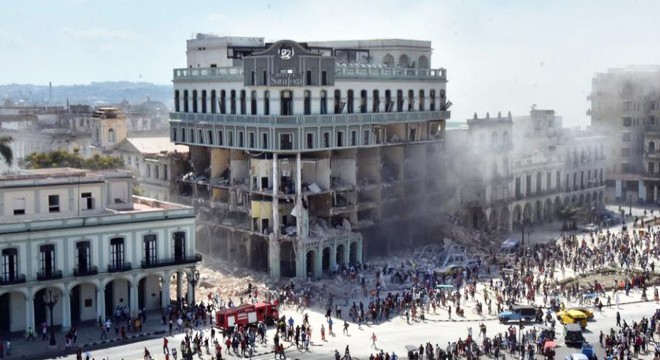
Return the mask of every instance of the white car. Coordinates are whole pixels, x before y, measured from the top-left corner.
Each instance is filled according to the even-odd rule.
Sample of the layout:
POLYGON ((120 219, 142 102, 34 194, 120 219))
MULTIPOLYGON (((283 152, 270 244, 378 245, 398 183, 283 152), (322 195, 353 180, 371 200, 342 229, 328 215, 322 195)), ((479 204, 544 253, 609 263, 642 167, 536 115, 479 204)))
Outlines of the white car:
POLYGON ((589 360, 587 356, 581 353, 575 353, 565 357, 565 360, 589 360))

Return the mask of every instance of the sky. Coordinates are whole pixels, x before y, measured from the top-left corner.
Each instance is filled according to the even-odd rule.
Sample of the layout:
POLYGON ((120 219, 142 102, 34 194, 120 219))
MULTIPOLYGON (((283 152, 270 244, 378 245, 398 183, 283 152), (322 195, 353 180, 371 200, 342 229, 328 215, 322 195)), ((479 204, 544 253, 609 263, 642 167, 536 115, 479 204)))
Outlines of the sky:
POLYGON ((453 103, 451 120, 464 120, 476 113, 482 118, 488 110, 493 117, 498 112, 526 115, 533 104, 540 109, 554 109, 563 119, 565 126, 583 126, 589 124, 587 99, 593 76, 610 68, 632 65, 660 64, 660 1, 558 0, 467 0, 463 1, 429 0, 337 0, 327 1, 305 0, 236 1, 214 0, 4 0, 0 12, 0 83, 71 85, 102 81, 143 81, 171 85, 172 68, 185 67, 186 41, 199 32, 221 35, 263 37, 268 41, 287 39, 299 41, 393 38, 431 40, 433 48, 432 68, 444 67, 448 72, 447 97, 453 103))

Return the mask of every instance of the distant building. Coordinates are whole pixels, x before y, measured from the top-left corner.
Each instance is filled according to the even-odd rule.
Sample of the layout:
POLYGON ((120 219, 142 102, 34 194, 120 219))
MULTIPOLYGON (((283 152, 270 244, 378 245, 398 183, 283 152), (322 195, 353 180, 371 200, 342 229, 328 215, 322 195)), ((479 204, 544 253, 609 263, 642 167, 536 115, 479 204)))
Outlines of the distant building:
POLYGON ((609 199, 621 203, 657 203, 660 183, 660 154, 657 150, 660 146, 660 66, 631 66, 626 68, 610 69, 605 73, 598 73, 592 80, 592 89, 588 99, 592 103, 589 111, 593 130, 606 135, 608 156, 606 175, 609 199))
POLYGON ((187 167, 188 147, 172 143, 168 137, 136 138, 129 137, 120 142, 112 152, 113 156, 121 157, 124 161, 126 168, 132 170, 135 175, 141 191, 144 196, 160 200, 171 201, 172 179, 179 175, 187 167))
POLYGON ((97 172, 66 168, 54 168, 28 171, 0 177, 0 247, 2 270, 0 279, 0 332, 23 332, 29 327, 38 329, 47 320, 43 294, 52 290, 59 298, 53 310, 54 324, 67 328, 84 321, 111 318, 117 308, 125 308, 131 316, 136 316, 140 308, 159 310, 168 305, 173 295, 170 291, 170 278, 177 274, 178 288, 176 298, 182 298, 182 283, 188 267, 201 261, 201 255, 195 254, 195 222, 193 208, 131 195, 132 179, 130 173, 117 171, 97 172))
POLYGON ((529 116, 501 116, 491 117, 487 114, 484 118, 475 117, 467 121, 468 130, 453 130, 448 138, 448 153, 456 156, 450 173, 454 174, 449 186, 457 186, 458 210, 462 223, 467 226, 498 233, 520 229, 525 224, 536 224, 554 220, 558 211, 569 206, 579 206, 591 210, 604 206, 605 181, 604 176, 605 157, 604 144, 605 137, 585 132, 575 131, 561 127, 561 118, 555 115, 554 110, 540 110, 532 109, 529 116))
POLYGON ((94 111, 90 127, 92 138, 92 145, 101 151, 107 151, 113 148, 127 137, 127 131, 126 116, 117 108, 103 107, 97 109, 94 111))
POLYGON ((190 146, 192 172, 177 179, 179 193, 193 198, 200 215, 199 245, 207 252, 269 272, 272 277, 320 277, 334 268, 362 262, 364 250, 374 255, 426 241, 443 205, 442 164, 436 155, 444 148, 445 120, 450 116, 446 94, 447 73, 444 68, 430 68, 432 50, 430 41, 393 39, 313 42, 302 43, 286 40, 269 43, 257 37, 222 37, 200 34, 187 42, 187 68, 174 69, 174 113, 170 115, 171 141, 190 146))

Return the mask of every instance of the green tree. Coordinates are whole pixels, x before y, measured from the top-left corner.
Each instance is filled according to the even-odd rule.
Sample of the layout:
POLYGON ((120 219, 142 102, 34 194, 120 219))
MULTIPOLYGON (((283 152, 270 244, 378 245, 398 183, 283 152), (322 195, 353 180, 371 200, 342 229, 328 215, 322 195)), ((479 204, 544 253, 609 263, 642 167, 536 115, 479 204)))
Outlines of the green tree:
POLYGON ((11 165, 13 160, 13 152, 10 146, 10 143, 14 140, 9 136, 1 136, 0 139, 0 156, 2 156, 7 164, 7 165, 11 165))
POLYGON ((124 163, 122 158, 109 156, 104 156, 96 154, 90 158, 85 159, 76 151, 69 153, 65 151, 59 150, 47 153, 33 153, 27 156, 24 160, 24 167, 34 169, 61 167, 68 167, 84 169, 97 170, 115 169, 124 167, 124 163))

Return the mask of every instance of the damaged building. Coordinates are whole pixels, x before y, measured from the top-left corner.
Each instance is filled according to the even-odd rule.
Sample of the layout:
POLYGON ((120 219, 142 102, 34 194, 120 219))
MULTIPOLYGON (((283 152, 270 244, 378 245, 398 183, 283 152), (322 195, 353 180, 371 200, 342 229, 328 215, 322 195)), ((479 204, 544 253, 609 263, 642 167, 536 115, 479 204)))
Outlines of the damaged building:
POLYGON ((170 115, 170 138, 174 143, 189 146, 191 171, 176 179, 177 196, 191 197, 198 214, 197 244, 199 249, 208 254, 267 272, 273 277, 319 277, 337 266, 360 262, 365 255, 381 254, 427 240, 447 195, 442 190, 444 171, 443 157, 445 122, 450 116, 446 94, 447 70, 430 68, 432 50, 430 41, 390 39, 386 40, 335 41, 301 43, 287 40, 266 44, 262 38, 229 37, 199 34, 187 42, 187 68, 174 69, 174 96, 175 112, 170 115))

